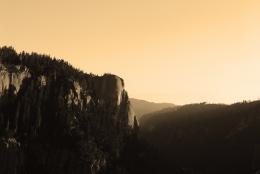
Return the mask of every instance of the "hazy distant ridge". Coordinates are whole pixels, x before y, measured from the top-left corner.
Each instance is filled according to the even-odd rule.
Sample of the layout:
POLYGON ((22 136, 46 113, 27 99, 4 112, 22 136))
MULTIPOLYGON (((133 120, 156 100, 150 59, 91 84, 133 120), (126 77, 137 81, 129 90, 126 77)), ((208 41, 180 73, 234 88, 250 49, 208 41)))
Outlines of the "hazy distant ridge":
POLYGON ((151 102, 139 99, 131 98, 130 97, 130 101, 137 117, 139 119, 144 115, 150 113, 161 110, 167 108, 175 107, 177 106, 171 103, 159 103, 151 102))

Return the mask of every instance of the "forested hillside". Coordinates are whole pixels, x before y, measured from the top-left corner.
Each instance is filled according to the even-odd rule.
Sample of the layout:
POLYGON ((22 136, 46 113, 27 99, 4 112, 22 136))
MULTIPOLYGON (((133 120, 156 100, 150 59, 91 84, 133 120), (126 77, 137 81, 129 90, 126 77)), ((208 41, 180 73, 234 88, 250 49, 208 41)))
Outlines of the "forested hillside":
POLYGON ((212 174, 215 173, 251 173, 260 167, 259 159, 260 159, 259 149, 260 139, 260 100, 253 102, 244 102, 231 105, 207 104, 206 103, 186 105, 181 107, 176 110, 169 110, 150 114, 142 117, 140 122, 142 134, 144 138, 158 149, 161 157, 165 162, 170 171, 177 167, 182 168, 189 172, 212 174))

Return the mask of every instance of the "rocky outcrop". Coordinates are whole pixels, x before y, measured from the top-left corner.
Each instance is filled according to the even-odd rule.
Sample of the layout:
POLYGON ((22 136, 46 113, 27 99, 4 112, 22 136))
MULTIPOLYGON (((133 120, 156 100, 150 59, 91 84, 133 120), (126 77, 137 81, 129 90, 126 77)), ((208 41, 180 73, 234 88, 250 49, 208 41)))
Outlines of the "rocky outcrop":
POLYGON ((22 53, 18 55, 12 50, 3 47, 0 51, 0 136, 0 159, 5 162, 0 164, 0 173, 11 174, 33 174, 37 173, 52 174, 61 174, 102 173, 113 167, 115 161, 120 158, 120 154, 124 146, 124 139, 133 132, 134 114, 131 110, 130 104, 127 93, 124 88, 124 83, 122 79, 114 75, 108 74, 101 76, 97 76, 90 74, 86 74, 73 68, 64 61, 54 60, 42 55, 22 53))
POLYGON ((127 121, 129 126, 133 126, 134 118, 134 113, 132 108, 128 99, 128 95, 124 89, 124 81, 120 77, 113 75, 109 74, 105 74, 105 75, 96 80, 94 84, 94 90, 97 95, 98 99, 99 97, 98 103, 102 105, 111 105, 113 109, 113 107, 118 107, 122 110, 117 114, 123 114, 121 113, 125 111, 129 113, 123 113, 127 115, 128 115, 127 121), (123 106, 122 105, 123 103, 127 103, 127 105, 123 106))
POLYGON ((12 68, 9 68, 3 65, 0 65, 0 96, 5 90, 9 90, 10 86, 14 87, 14 92, 16 95, 19 91, 23 81, 25 78, 29 78, 30 77, 30 73, 29 73, 28 69, 22 66, 12 66, 12 68))

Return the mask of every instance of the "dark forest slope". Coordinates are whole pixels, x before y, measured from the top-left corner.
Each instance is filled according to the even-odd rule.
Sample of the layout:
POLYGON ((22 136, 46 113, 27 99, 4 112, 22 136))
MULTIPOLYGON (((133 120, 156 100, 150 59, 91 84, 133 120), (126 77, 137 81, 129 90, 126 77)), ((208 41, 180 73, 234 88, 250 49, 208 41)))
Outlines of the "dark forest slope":
POLYGON ((140 123, 143 136, 152 144, 159 149, 161 157, 170 171, 177 166, 190 172, 211 174, 216 173, 251 173, 255 170, 260 167, 259 159, 260 159, 259 149, 260 139, 260 101, 256 101, 248 103, 246 102, 229 105, 205 104, 206 103, 198 104, 186 105, 175 110, 169 110, 150 114, 142 117, 140 123))

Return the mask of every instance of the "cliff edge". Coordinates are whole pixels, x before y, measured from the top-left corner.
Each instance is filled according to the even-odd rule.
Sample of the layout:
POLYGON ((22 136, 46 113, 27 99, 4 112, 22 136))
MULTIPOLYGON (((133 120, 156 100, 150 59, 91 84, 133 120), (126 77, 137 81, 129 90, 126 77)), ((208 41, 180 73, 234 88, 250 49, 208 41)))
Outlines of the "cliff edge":
POLYGON ((96 76, 92 74, 87 74, 74 68, 66 62, 62 60, 52 59, 48 56, 33 53, 29 54, 24 52, 17 54, 14 49, 7 47, 2 47, 0 50, 0 160, 2 161, 0 165, 0 173, 11 174, 60 174, 105 173, 108 169, 113 167, 115 161, 120 158, 121 152, 124 147, 124 141, 133 131, 134 116, 131 110, 129 99, 122 79, 112 74, 106 74, 102 76, 96 76))

